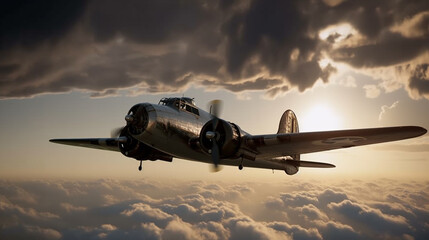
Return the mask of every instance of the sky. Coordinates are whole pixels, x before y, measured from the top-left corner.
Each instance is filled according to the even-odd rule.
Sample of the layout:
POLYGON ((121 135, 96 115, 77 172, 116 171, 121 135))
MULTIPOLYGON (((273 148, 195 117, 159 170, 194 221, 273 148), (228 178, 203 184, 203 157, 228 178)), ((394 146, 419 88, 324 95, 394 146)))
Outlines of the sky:
POLYGON ((170 239, 173 235, 186 239, 337 239, 393 239, 427 239, 429 235, 429 136, 379 145, 302 155, 302 160, 327 162, 338 166, 333 169, 301 169, 297 175, 287 176, 284 172, 247 168, 225 167, 219 173, 211 173, 209 165, 177 159, 172 162, 143 162, 143 172, 137 170, 138 162, 119 153, 51 144, 47 140, 55 138, 109 137, 112 129, 125 125, 124 115, 134 104, 142 102, 156 103, 163 97, 179 96, 194 97, 197 105, 206 110, 210 100, 222 98, 224 105, 221 117, 254 134, 276 133, 281 114, 289 108, 297 114, 300 132, 409 125, 429 127, 429 2, 423 1, 346 1, 340 0, 268 1, 264 0, 208 1, 191 0, 179 1, 96 1, 52 1, 9 1, 0 10, 0 198, 0 238, 74 239, 78 238, 117 239, 140 237, 146 239, 170 239))

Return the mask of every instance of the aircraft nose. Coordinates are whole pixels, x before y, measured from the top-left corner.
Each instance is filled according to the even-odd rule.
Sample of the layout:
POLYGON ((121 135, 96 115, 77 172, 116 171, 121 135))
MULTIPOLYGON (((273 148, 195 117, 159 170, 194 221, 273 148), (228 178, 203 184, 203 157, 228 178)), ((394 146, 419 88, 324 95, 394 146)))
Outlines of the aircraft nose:
POLYGON ((131 108, 125 117, 126 123, 127 121, 127 126, 128 130, 131 135, 138 135, 144 132, 147 126, 148 122, 148 113, 145 104, 137 104, 131 108))

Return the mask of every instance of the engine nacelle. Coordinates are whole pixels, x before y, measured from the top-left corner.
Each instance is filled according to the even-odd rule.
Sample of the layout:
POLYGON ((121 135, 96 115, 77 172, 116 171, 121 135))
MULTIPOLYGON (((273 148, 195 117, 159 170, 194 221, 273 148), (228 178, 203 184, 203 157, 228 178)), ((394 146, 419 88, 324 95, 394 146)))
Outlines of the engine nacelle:
POLYGON ((127 140, 125 143, 119 143, 119 148, 122 154, 128 157, 133 158, 137 160, 155 160, 172 161, 172 156, 169 155, 155 149, 141 142, 129 135, 129 131, 126 126, 121 132, 120 137, 126 136, 127 140))
POLYGON ((236 157, 238 151, 241 143, 241 136, 239 127, 233 123, 231 123, 221 119, 212 119, 205 124, 201 130, 199 139, 201 147, 205 152, 210 154, 213 145, 212 141, 216 141, 219 147, 220 158, 232 158, 236 157), (207 132, 212 132, 216 134, 215 139, 210 139, 206 137, 207 132), (217 121, 215 120, 219 121, 217 125, 216 129, 213 129, 213 121, 217 121))

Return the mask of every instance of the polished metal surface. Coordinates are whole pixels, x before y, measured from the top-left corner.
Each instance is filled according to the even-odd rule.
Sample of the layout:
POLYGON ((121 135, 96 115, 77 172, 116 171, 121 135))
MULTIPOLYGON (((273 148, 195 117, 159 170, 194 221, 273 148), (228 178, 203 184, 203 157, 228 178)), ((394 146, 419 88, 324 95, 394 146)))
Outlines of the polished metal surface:
POLYGON ((300 167, 316 167, 320 168, 335 167, 331 164, 305 161, 300 161, 300 154, 352 147, 399 140, 421 136, 428 131, 424 128, 412 126, 332 131, 299 133, 297 118, 291 110, 287 110, 280 119, 278 134, 252 135, 244 131, 237 125, 219 118, 220 102, 212 102, 211 110, 213 115, 197 107, 193 99, 189 98, 162 98, 158 104, 142 103, 134 105, 125 117, 126 126, 112 130, 112 138, 58 139, 51 139, 50 142, 76 146, 116 151, 120 151, 125 155, 140 161, 145 160, 155 160, 172 161, 172 157, 195 161, 224 165, 240 166, 238 168, 249 167, 284 170, 289 175, 297 173, 300 167))

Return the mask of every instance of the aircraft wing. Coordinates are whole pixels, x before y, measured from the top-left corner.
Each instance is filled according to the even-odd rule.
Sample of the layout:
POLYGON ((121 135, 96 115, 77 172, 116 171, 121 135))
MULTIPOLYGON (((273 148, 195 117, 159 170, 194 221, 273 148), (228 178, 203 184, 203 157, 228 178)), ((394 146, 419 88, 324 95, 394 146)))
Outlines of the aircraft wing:
POLYGON ((366 145, 394 141, 416 137, 424 134, 428 131, 422 127, 410 126, 402 126, 400 127, 372 128, 366 129, 343 130, 333 131, 311 132, 276 134, 264 135, 254 135, 246 136, 245 144, 249 151, 253 152, 257 159, 267 159, 284 156, 291 156, 297 154, 303 154, 331 150, 366 145))
POLYGON ((55 143, 68 145, 75 146, 90 148, 105 150, 116 151, 120 151, 118 145, 118 144, 124 140, 124 139, 120 138, 91 138, 69 139, 52 139, 48 141, 55 143))

